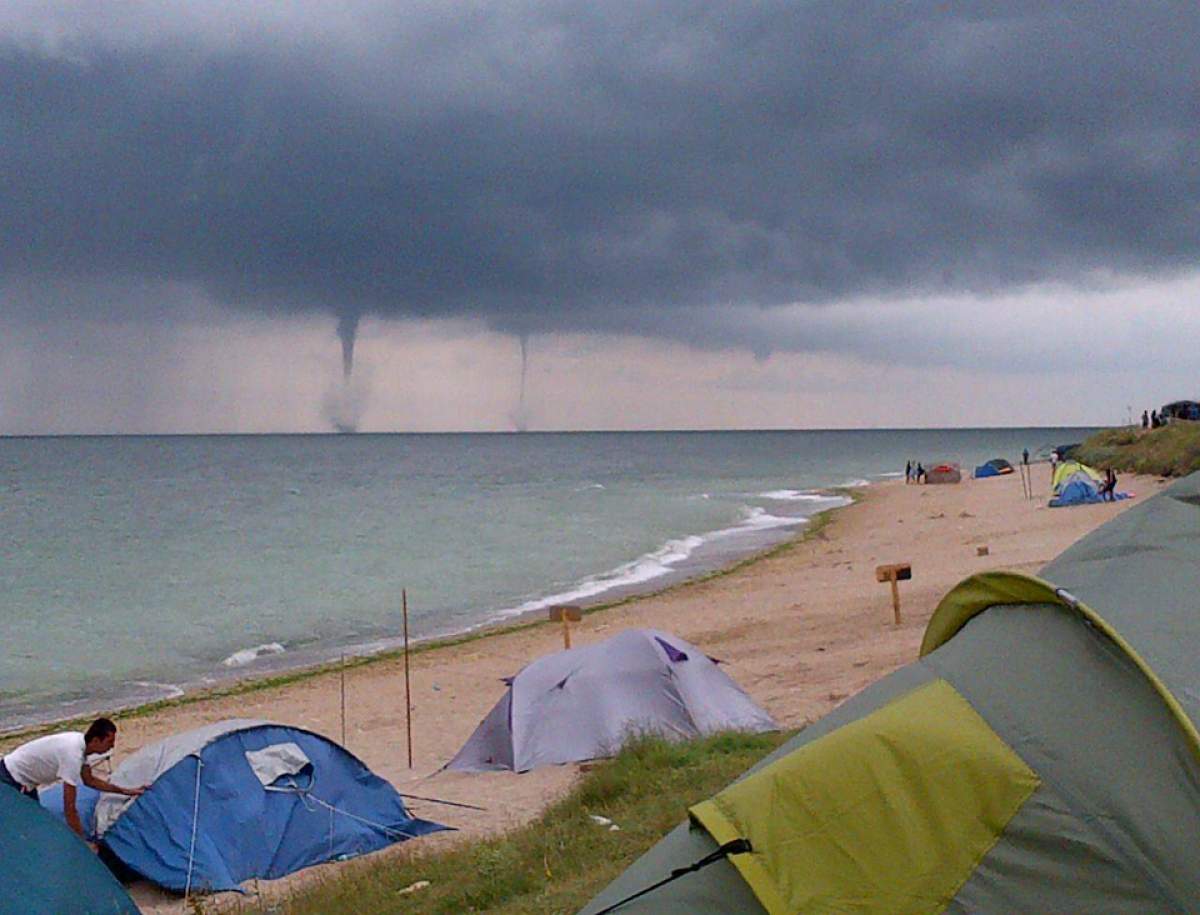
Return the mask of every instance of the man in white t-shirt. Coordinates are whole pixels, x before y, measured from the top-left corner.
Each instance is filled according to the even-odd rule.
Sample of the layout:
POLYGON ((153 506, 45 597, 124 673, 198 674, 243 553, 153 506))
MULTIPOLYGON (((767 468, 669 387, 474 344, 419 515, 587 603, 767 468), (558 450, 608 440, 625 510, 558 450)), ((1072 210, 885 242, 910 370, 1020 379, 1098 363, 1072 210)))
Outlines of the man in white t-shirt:
POLYGON ((85 836, 76 808, 77 787, 81 783, 97 790, 135 797, 145 792, 143 787, 125 788, 117 786, 95 775, 87 761, 90 756, 109 753, 115 744, 117 728, 108 718, 99 718, 90 725, 86 733, 68 732, 41 737, 20 746, 0 759, 0 780, 36 800, 37 789, 61 780, 63 784, 63 812, 68 825, 81 837, 85 836))

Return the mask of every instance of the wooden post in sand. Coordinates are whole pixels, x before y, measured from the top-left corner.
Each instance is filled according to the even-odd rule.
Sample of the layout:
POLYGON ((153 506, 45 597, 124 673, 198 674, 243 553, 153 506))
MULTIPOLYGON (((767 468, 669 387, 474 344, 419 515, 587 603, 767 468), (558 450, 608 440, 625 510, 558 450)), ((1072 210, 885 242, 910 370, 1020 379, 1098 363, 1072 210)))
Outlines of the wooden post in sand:
POLYGON ((582 619, 581 609, 576 606, 554 606, 549 608, 548 615, 550 622, 561 622, 563 627, 564 649, 571 649, 570 632, 570 622, 578 622, 582 619))
POLYGON ((890 582, 895 625, 900 625, 901 617, 898 586, 897 582, 901 580, 910 580, 912 576, 910 563, 891 564, 881 565, 876 568, 877 582, 890 582))
POLYGON ((411 770, 413 766, 411 707, 410 672, 409 659, 408 612, 406 590, 402 588, 402 606, 403 624, 404 656, 406 723, 408 765, 411 770))

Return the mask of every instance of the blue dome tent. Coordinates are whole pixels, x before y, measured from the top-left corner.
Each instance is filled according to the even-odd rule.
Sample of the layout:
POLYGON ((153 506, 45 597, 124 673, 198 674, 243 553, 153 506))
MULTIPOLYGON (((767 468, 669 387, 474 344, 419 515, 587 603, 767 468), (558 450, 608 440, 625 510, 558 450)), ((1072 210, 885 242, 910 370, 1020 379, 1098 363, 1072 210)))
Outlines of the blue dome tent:
POLYGON ((1011 474, 1015 471, 1009 461, 1002 458, 994 458, 981 465, 977 466, 974 471, 974 478, 984 478, 1011 474))
MULTIPOLYGON (((338 744, 307 730, 259 721, 227 720, 165 739, 133 754, 114 770, 111 780, 121 786, 149 785, 147 792, 137 799, 80 789, 79 809, 85 814, 94 803, 94 816, 87 824, 107 849, 126 866, 163 887, 180 892, 236 890, 241 883, 252 878, 274 879, 315 863, 362 854, 448 827, 410 816, 398 791, 338 744)), ((46 792, 42 804, 61 809, 61 794, 46 792)))

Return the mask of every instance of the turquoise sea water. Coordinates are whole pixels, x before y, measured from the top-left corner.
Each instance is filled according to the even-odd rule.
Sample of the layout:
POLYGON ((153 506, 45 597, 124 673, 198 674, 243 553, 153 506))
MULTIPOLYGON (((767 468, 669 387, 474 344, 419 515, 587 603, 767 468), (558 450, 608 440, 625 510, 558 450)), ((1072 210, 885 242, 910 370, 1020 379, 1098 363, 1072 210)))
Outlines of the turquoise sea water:
POLYGON ((632 589, 651 589, 734 560, 792 536, 810 515, 844 502, 829 489, 902 474, 905 459, 958 460, 965 470, 995 455, 1017 461, 1024 446, 1036 455, 1092 432, 1083 428, 970 430, 427 435, 0 438, 0 728, 153 698, 216 679, 392 645, 401 631, 401 588, 408 590, 411 634, 420 638, 459 631, 556 603, 598 601, 632 589))

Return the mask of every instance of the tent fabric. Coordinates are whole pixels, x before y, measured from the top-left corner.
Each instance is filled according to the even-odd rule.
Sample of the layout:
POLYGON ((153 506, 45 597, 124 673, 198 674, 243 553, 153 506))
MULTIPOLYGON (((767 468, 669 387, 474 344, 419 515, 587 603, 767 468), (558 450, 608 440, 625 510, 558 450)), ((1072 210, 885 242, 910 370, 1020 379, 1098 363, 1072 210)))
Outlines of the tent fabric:
POLYGON ((699 649, 674 635, 651 629, 630 629, 597 644, 557 652, 534 661, 513 677, 506 692, 447 766, 453 770, 480 771, 508 769, 522 772, 540 766, 611 756, 632 733, 652 733, 683 740, 723 730, 759 732, 777 729, 775 722, 699 649))
POLYGON ((1059 492, 1066 483, 1072 480, 1090 480, 1097 484, 1102 484, 1104 480, 1103 474, 1091 467, 1075 460, 1066 460, 1057 465, 1052 476, 1052 488, 1055 493, 1059 492))
POLYGON ((0 784, 0 910, 3 915, 59 915, 72 912, 82 915, 136 915, 138 910, 123 888, 93 852, 68 828, 36 803, 5 784, 0 784))
POLYGON ((96 804, 96 830, 106 848, 134 871, 170 890, 232 890, 251 878, 273 879, 318 862, 362 854, 447 827, 411 816, 395 789, 342 747, 318 734, 294 727, 257 721, 231 720, 177 735, 136 752, 115 769, 110 781, 121 786, 149 785, 147 792, 135 799, 103 793, 96 804))
MULTIPOLYGON (((95 841, 97 837, 95 818, 95 807, 101 796, 99 791, 82 784, 76 788, 76 812, 88 841, 95 841)), ((59 819, 65 821, 63 791, 61 783, 39 790, 39 801, 42 807, 53 814, 59 819)))
POLYGON ((994 458, 975 468, 974 473, 975 478, 984 478, 1002 475, 1010 474, 1015 472, 1010 462, 1002 458, 994 458))
POLYGON ((1041 781, 949 684, 939 678, 794 752, 691 809, 692 815, 722 844, 738 838, 750 838, 753 851, 731 858, 768 913, 843 911, 853 908, 867 891, 880 911, 942 911, 1041 781), (879 812, 879 818, 865 819, 857 814, 866 806, 879 812), (854 857, 844 854, 847 846, 860 850, 854 857))
POLYGON ((308 767, 312 765, 311 761, 307 756, 294 742, 289 741, 284 743, 270 745, 259 750, 246 750, 245 756, 255 776, 264 787, 270 786, 282 777, 300 775, 308 767))
MULTIPOLYGON (((1052 490, 1053 496, 1049 503, 1049 507, 1061 507, 1095 503, 1104 501, 1100 491, 1105 477, 1095 469, 1076 461, 1071 460, 1058 465, 1052 477, 1052 490)), ((1130 497, 1126 493, 1113 493, 1113 500, 1118 501, 1130 497)))
MULTIPOLYGON (((1193 649, 1200 631, 1200 474, 1194 474, 1114 519, 1074 545, 1033 577, 995 573, 970 578, 947 595, 931 619, 919 659, 872 685, 802 732, 743 777, 793 755, 804 779, 822 777, 804 762, 803 753, 835 732, 855 745, 855 725, 906 696, 918 699, 924 686, 941 680, 966 702, 995 736, 1039 781, 953 895, 932 907, 894 903, 892 881, 881 888, 866 882, 854 904, 838 910, 979 912, 1072 911, 1148 913, 1193 911, 1200 896, 1200 874, 1194 865, 1194 837, 1200 833, 1200 759, 1196 752, 1200 708, 1200 660, 1193 649)), ((720 861, 623 906, 622 912, 762 912, 768 910, 732 861, 720 861)), ((584 909, 589 914, 698 860, 718 847, 718 838, 706 829, 683 825, 663 839, 584 909)), ((887 806, 865 797, 854 814, 900 848, 908 841, 909 817, 898 826, 888 810, 907 803, 928 804, 920 777, 910 777, 890 786, 887 806)), ((857 867, 871 867, 872 845, 854 839, 841 847, 857 867)), ((933 765, 939 754, 905 732, 894 745, 914 747, 917 759, 933 765)), ((858 736, 865 748, 887 732, 868 725, 858 736)), ((752 842, 756 852, 771 854, 774 838, 771 834, 752 842)), ((933 887, 939 878, 936 861, 927 871, 933 887)))
POLYGON ((928 484, 942 484, 957 483, 961 481, 961 470, 957 464, 945 463, 934 466, 928 470, 925 476, 925 482, 928 484))
MULTIPOLYGON (((119 769, 122 780, 113 783, 123 786, 137 786, 150 785, 160 776, 188 757, 196 754, 212 742, 230 733, 270 725, 266 721, 255 719, 227 719, 183 732, 144 747, 122 761, 119 769)), ((110 793, 98 807, 96 827, 98 834, 103 834, 135 799, 110 793)))
POLYGON ((975 615, 997 605, 1058 605, 1079 614, 1090 625, 1104 634, 1116 649, 1127 655, 1131 663, 1142 673, 1178 723, 1196 758, 1200 763, 1200 732, 1170 689, 1130 643, 1096 611, 1064 589, 1057 589, 1045 582, 1031 576, 1001 571, 980 574, 967 579, 946 595, 935 610, 927 626, 920 651, 921 656, 925 656, 947 642, 975 615))

